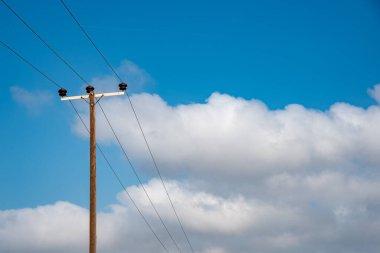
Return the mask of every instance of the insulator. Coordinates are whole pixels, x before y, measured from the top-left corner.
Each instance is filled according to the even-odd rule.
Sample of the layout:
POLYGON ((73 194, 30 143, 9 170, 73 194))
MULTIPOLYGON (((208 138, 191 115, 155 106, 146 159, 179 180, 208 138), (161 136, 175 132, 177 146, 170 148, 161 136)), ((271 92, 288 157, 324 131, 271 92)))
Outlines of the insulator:
POLYGON ((86 87, 86 92, 89 93, 93 92, 94 91, 94 87, 90 85, 86 87))
POLYGON ((119 88, 121 91, 125 91, 127 88, 127 84, 122 82, 122 83, 119 84, 119 88))
POLYGON ((58 91, 60 97, 65 97, 67 94, 67 90, 63 88, 60 88, 58 91))

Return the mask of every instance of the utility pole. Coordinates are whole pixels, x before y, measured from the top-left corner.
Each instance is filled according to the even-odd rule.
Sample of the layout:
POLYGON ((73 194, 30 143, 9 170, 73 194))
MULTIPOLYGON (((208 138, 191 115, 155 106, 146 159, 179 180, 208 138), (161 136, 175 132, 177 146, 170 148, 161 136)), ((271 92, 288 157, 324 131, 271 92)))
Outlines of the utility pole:
POLYGON ((68 100, 87 99, 90 107, 90 129, 89 127, 90 135, 90 204, 89 227, 89 253, 96 253, 96 134, 95 107, 98 101, 105 96, 109 96, 124 95, 128 84, 120 83, 119 86, 120 92, 106 93, 95 94, 94 87, 89 85, 86 88, 87 95, 67 97, 67 89, 61 88, 58 92, 60 97, 62 101, 68 100), (95 99, 98 98, 98 100, 95 99))

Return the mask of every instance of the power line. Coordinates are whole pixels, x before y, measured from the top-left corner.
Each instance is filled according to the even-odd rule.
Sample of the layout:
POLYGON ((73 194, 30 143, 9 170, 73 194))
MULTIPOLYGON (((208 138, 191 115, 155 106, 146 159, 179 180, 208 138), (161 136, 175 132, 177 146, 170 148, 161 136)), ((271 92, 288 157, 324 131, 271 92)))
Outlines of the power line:
POLYGON ((72 66, 72 65, 67 62, 55 49, 51 47, 49 43, 40 36, 24 19, 11 7, 8 3, 3 0, 0 0, 22 23, 42 42, 48 49, 66 65, 70 70, 76 74, 79 79, 80 79, 85 83, 89 85, 90 85, 89 82, 84 79, 72 66))
MULTIPOLYGON (((146 224, 151 232, 153 233, 155 237, 159 242, 166 252, 169 253, 168 249, 166 247, 160 239, 148 221, 131 196, 122 182, 120 178, 111 164, 103 151, 100 146, 97 143, 97 147, 111 170, 119 183, 124 190, 127 194, 131 201, 146 224)), ((53 84, 60 88, 63 88, 59 84, 47 75, 15 50, 8 45, 2 41, 0 39, 0 43, 8 49, 18 57, 47 79, 49 81, 53 84)), ((86 130, 89 132, 89 130, 85 123, 83 119, 80 115, 77 109, 72 102, 72 101, 69 100, 70 103, 86 130)))
MULTIPOLYGON (((160 171, 148 142, 142 127, 136 112, 130 97, 128 93, 127 92, 127 96, 135 117, 137 121, 139 128, 143 136, 146 145, 153 162, 155 168, 158 174, 162 184, 170 203, 178 222, 185 237, 193 253, 194 253, 194 250, 186 232, 185 231, 181 221, 173 203, 163 179, 160 171)), ((60 0, 63 5, 83 33, 101 56, 108 66, 119 80, 122 82, 122 80, 115 70, 109 62, 104 55, 95 44, 94 42, 89 35, 80 24, 78 20, 70 10, 63 0, 60 0)))
POLYGON ((117 135, 109 120, 109 119, 99 101, 98 103, 101 110, 107 122, 113 133, 129 164, 134 174, 138 180, 149 201, 160 221, 163 226, 179 252, 181 252, 181 251, 177 243, 165 224, 165 223, 162 218, 157 209, 145 187, 141 179, 133 165, 128 155, 127 154, 125 149, 117 135))

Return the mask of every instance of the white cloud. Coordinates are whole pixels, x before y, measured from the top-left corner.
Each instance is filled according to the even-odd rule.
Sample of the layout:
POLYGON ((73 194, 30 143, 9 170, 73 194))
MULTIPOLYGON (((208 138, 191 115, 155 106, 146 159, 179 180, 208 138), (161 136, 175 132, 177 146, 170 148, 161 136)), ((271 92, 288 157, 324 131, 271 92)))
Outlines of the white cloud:
MULTIPOLYGON (((25 209, 0 211, 0 252, 80 252, 85 250, 87 245, 88 225, 88 210, 67 202, 58 202, 54 204, 25 209)), ((168 188, 172 194, 174 202, 183 221, 184 226, 192 238, 206 234, 216 234, 214 235, 237 233, 244 231, 247 227, 251 218, 248 214, 250 207, 241 197, 236 199, 225 199, 202 192, 193 192, 185 188, 180 188, 178 182, 167 182, 168 188)), ((121 202, 112 206, 112 211, 107 213, 99 212, 98 239, 100 252, 123 252, 128 249, 134 252, 164 252, 148 229, 130 201, 124 193, 120 193, 119 198, 121 202)), ((188 247, 183 237, 167 203, 166 195, 157 180, 153 180, 145 187, 151 192, 158 209, 162 211, 164 219, 182 248, 188 247)), ((174 249, 174 247, 158 221, 154 213, 149 211, 150 207, 140 189, 131 186, 128 190, 153 226, 154 230, 169 249, 174 249)), ((202 243, 195 243, 198 252, 223 252, 221 248, 202 250, 202 243)), ((204 244, 208 244, 206 239, 204 244)))
POLYGON ((15 210, 0 211, 0 252, 64 252, 65 249, 75 249, 73 253, 85 249, 84 239, 88 230, 86 222, 87 218, 87 211, 81 207, 65 202, 58 202, 53 205, 40 206, 34 209, 30 208, 15 210))
POLYGON ((23 88, 16 86, 11 86, 10 90, 13 100, 27 109, 29 113, 35 114, 40 113, 44 106, 45 106, 52 103, 53 98, 52 94, 46 91, 29 91, 23 88))
MULTIPOLYGON (((300 105, 290 105, 282 109, 270 110, 260 101, 237 98, 224 94, 214 93, 205 103, 170 106, 157 95, 135 94, 132 98, 144 129, 163 174, 169 179, 166 184, 185 228, 197 253, 241 253, 252 252, 273 253, 334 252, 339 253, 356 252, 371 253, 380 251, 378 236, 380 232, 380 189, 379 165, 380 137, 378 127, 380 123, 380 105, 363 108, 343 103, 334 104, 326 111, 308 109, 300 105)), ((66 202, 58 202, 53 205, 27 209, 0 211, 0 252, 74 252, 83 252, 87 246, 87 210, 66 202)), ((111 212, 99 212, 99 252, 163 252, 124 193, 119 193, 111 212)), ((152 171, 152 165, 142 138, 126 99, 119 97, 101 102, 104 108, 138 170, 152 171)), ((170 230, 184 252, 189 250, 160 182, 153 178, 145 187, 170 230)), ((175 250, 140 187, 130 186, 129 191, 158 234, 168 245, 171 253, 175 250)), ((98 136, 101 143, 114 142, 112 134, 100 114, 98 120, 98 136)), ((78 121, 75 128, 83 128, 78 121)))
MULTIPOLYGON (((380 231, 380 221, 379 212, 380 208, 379 180, 360 180, 337 174, 322 174, 314 176, 299 177, 289 183, 292 179, 285 176, 270 179, 264 193, 253 196, 233 196, 226 198, 199 190, 195 190, 189 182, 170 181, 166 182, 179 215, 197 253, 267 252, 304 252, 311 248, 318 252, 358 252, 376 252, 380 247, 377 236, 380 231)), ((82 252, 86 250, 88 238, 88 210, 67 202, 58 202, 54 204, 26 209, 0 211, 0 252, 82 252)), ((98 244, 99 252, 124 252, 128 250, 134 252, 164 252, 124 193, 118 194, 119 202, 111 206, 111 212, 98 212, 98 244)), ((185 253, 189 250, 184 237, 176 221, 164 192, 158 180, 154 179, 145 185, 168 228, 185 253)), ((158 235, 172 253, 176 251, 165 231, 152 211, 141 189, 132 185, 128 190, 158 235)))
MULTIPOLYGON (((305 108, 301 105, 290 105, 283 109, 270 110, 260 101, 235 98, 225 94, 213 93, 205 104, 195 104, 170 106, 157 95, 141 94, 133 95, 132 99, 148 139, 164 173, 184 172, 201 177, 210 176, 214 178, 245 179, 251 180, 260 176, 285 172, 305 173, 309 170, 318 171, 329 169, 361 170, 372 169, 380 165, 380 157, 378 153, 380 146, 380 137, 377 126, 380 125, 380 106, 372 106, 366 109, 342 103, 333 104, 328 111, 321 111, 305 108)), ((124 97, 110 100, 104 100, 102 104, 113 126, 132 157, 142 166, 151 168, 146 148, 127 101, 124 97)), ((114 137, 105 123, 103 116, 99 115, 98 137, 102 141, 114 141, 114 137)))
MULTIPOLYGON (((186 225, 200 242, 202 250, 221 250, 225 252, 250 252, 254 249, 261 252, 304 252, 312 248, 317 252, 376 252, 380 246, 374 235, 380 232, 380 198, 378 191, 380 184, 378 169, 380 165, 380 136, 377 129, 380 124, 380 107, 376 105, 363 108, 344 103, 335 103, 326 111, 305 108, 301 105, 289 105, 282 109, 270 110, 261 101, 236 98, 225 94, 213 93, 205 103, 170 106, 157 95, 135 94, 132 98, 146 135, 164 175, 190 175, 189 187, 170 184, 170 192, 174 193, 186 225), (201 235, 208 239, 209 244, 205 243, 201 235), (235 216, 234 210, 239 210, 239 216, 235 216)), ((146 148, 127 101, 123 97, 102 102, 114 127, 137 167, 151 172, 152 168, 146 148)), ((155 201, 164 214, 170 215, 170 210, 160 189, 158 182, 152 181, 149 190, 155 194, 155 201)), ((99 114, 99 135, 101 142, 113 142, 113 135, 99 114)), ((143 206, 149 205, 136 186, 133 190, 143 206)), ((172 223, 173 217, 164 217, 172 223)), ((377 85, 372 95, 377 94, 377 85)))

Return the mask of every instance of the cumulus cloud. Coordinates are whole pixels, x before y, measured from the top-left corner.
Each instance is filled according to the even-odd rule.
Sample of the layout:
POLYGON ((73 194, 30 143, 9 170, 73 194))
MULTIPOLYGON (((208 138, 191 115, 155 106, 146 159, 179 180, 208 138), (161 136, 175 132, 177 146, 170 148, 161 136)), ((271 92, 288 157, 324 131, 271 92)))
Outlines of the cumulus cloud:
MULTIPOLYGON (((379 186, 379 180, 360 180, 340 174, 325 173, 318 175, 293 179, 287 175, 277 176, 267 180, 265 194, 253 196, 232 196, 227 198, 194 189, 191 184, 178 181, 166 181, 167 186, 182 222, 197 253, 270 252, 305 252, 312 249, 316 252, 375 252, 380 249, 377 236, 380 231, 379 203, 380 195, 377 190, 379 186)), ((24 209, 0 211, 0 252, 82 252, 86 250, 88 237, 88 210, 67 202, 58 202, 54 204, 24 209)), ((110 212, 98 212, 98 244, 99 252, 125 252, 126 250, 134 252, 165 252, 150 232, 124 192, 118 194, 118 202, 111 206, 110 212)), ((189 248, 171 209, 164 191, 159 181, 154 179, 145 185, 163 219, 184 253, 188 252, 189 248)), ((177 251, 155 214, 151 209, 145 195, 140 187, 132 186, 127 189, 157 234, 171 252, 177 251)))
MULTIPOLYGON (((380 232, 380 189, 379 165, 380 136, 377 129, 380 124, 380 106, 376 105, 365 108, 338 102, 325 111, 306 108, 301 105, 289 105, 284 108, 272 110, 259 100, 248 100, 214 92, 204 103, 173 106, 168 104, 157 95, 145 94, 133 94, 132 99, 153 152, 165 178, 166 185, 192 243, 197 253, 235 253, 258 252, 267 253, 282 252, 286 253, 321 252, 352 253, 356 252, 371 253, 380 251, 378 236, 380 232)), ((58 202, 54 204, 35 208, 0 211, 0 252, 59 252, 83 252, 87 246, 88 210, 67 202, 58 202)), ((147 228, 125 193, 117 194, 117 202, 111 206, 111 212, 99 212, 99 252, 164 252, 147 228)), ((103 100, 102 105, 132 160, 138 170, 153 171, 151 161, 127 100, 121 96, 110 100, 103 100)), ((184 252, 190 252, 160 181, 153 179, 144 185, 169 229, 184 252)), ((154 229, 172 252, 176 250, 152 209, 141 186, 131 186, 127 189, 154 229)), ((101 143, 114 143, 112 134, 98 109, 98 138, 101 143)), ((369 92, 375 99, 379 89, 377 85, 369 92)), ((81 130, 81 123, 77 122, 74 127, 81 130)))
MULTIPOLYGON (((233 179, 252 179, 262 176, 284 172, 295 173, 327 170, 368 171, 380 165, 380 158, 377 153, 380 148, 380 137, 377 127, 380 123, 380 106, 362 108, 344 103, 333 104, 327 112, 306 108, 301 105, 288 105, 284 109, 270 110, 260 101, 237 98, 224 94, 214 93, 207 99, 206 103, 170 106, 157 95, 137 94, 132 97, 134 103, 147 137, 162 169, 167 173, 189 173, 193 176, 203 177, 208 176, 233 179)), ((114 128, 131 155, 140 166, 151 167, 146 148, 127 101, 124 97, 110 100, 104 100, 102 104, 114 128)), ((115 141, 111 132, 102 115, 99 115, 99 139, 103 141, 115 141)), ((81 129, 79 121, 77 127, 81 129)))
POLYGON ((29 113, 35 114, 40 113, 44 106, 48 105, 48 104, 52 103, 52 101, 53 97, 51 93, 46 91, 29 91, 23 88, 16 86, 12 86, 10 89, 11 94, 14 101, 15 101, 22 106, 26 108, 29 113))
MULTIPOLYGON (((0 252, 60 252, 83 252, 87 246, 88 222, 88 210, 67 202, 58 202, 54 204, 25 209, 0 211, 0 252)), ((175 203, 179 207, 178 211, 184 221, 184 225, 192 237, 203 234, 227 235, 231 233, 247 230, 247 223, 251 218, 249 205, 241 198, 228 200, 202 192, 194 192, 189 189, 180 188, 178 182, 167 182, 175 203)), ((110 212, 101 212, 98 217, 99 225, 99 252, 123 252, 127 249, 139 252, 164 252, 144 223, 125 193, 119 193, 120 202, 112 206, 110 212)), ((156 204, 168 226, 183 249, 187 246, 177 224, 168 205, 165 193, 157 180, 153 180, 145 186, 151 192, 156 204)), ((150 207, 141 189, 136 187, 131 187, 127 189, 137 204, 151 223, 155 231, 169 249, 174 248, 165 232, 158 222, 155 213, 149 211, 150 207)), ((196 250, 198 252, 225 252, 221 249, 208 248, 196 250)), ((195 243, 198 248, 203 248, 202 244, 195 243)), ((205 240, 203 244, 213 246, 205 240)))
MULTIPOLYGON (((364 108, 344 103, 335 103, 326 111, 307 108, 301 105, 293 104, 280 109, 272 110, 259 100, 248 100, 214 92, 204 103, 170 106, 157 95, 145 94, 134 94, 132 99, 152 149, 164 174, 169 177, 175 175, 188 175, 191 188, 204 190, 195 192, 171 185, 171 192, 178 191, 177 200, 188 200, 178 206, 186 219, 185 224, 196 236, 203 233, 212 245, 201 244, 203 251, 242 252, 305 252, 313 248, 317 252, 376 252, 380 246, 374 235, 379 232, 380 196, 377 190, 380 186, 379 173, 380 160, 377 154, 380 149, 380 138, 377 127, 380 122, 380 107, 376 105, 364 108), (241 211, 236 221, 233 210, 241 211), (203 221, 193 225, 194 220, 203 221), (217 240, 224 241, 220 246, 217 240), (219 210, 215 214, 210 210, 219 210)), ((116 131, 139 169, 151 171, 152 167, 141 134, 125 99, 119 98, 102 102, 116 131)), ((99 137, 102 142, 114 142, 113 135, 99 114, 99 137)), ((163 200, 155 200, 164 213, 170 213, 163 200)), ((152 182, 150 191, 162 195, 156 182, 152 182)), ((378 95, 378 85, 369 92, 374 99, 378 95)), ((138 199, 143 200, 142 206, 148 205, 142 194, 138 199)), ((136 186, 130 190, 141 192, 136 186)))
POLYGON ((12 210, 0 211, 0 251, 3 252, 65 252, 65 248, 71 250, 76 249, 75 252, 85 249, 84 240, 86 236, 87 228, 87 211, 81 207, 65 202, 58 202, 52 205, 40 206, 36 208, 28 208, 16 210, 12 210))

